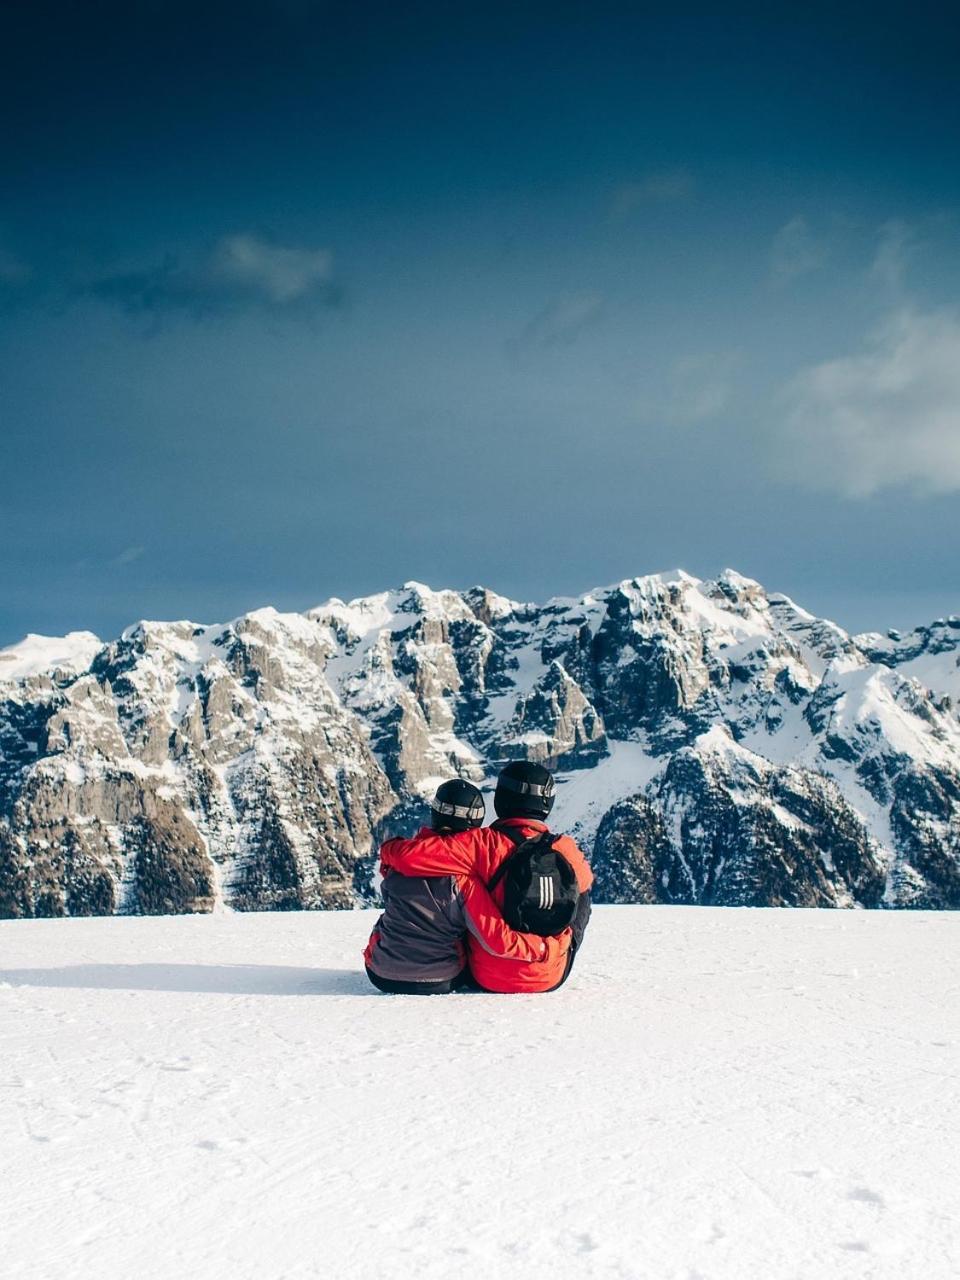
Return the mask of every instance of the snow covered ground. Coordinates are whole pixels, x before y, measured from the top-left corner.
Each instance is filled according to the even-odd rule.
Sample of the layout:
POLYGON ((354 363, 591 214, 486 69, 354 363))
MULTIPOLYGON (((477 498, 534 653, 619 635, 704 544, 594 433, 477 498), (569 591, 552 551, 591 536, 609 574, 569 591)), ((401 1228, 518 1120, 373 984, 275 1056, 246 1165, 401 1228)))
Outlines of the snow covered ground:
POLYGON ((358 964, 372 913, 282 914, 7 922, 0 926, 0 1270, 4 1280, 334 1277, 649 1277, 655 1280, 804 1277, 956 1277, 960 1268, 960 917, 948 914, 609 907, 598 909, 577 969, 567 987, 550 996, 387 997, 369 988, 358 964))

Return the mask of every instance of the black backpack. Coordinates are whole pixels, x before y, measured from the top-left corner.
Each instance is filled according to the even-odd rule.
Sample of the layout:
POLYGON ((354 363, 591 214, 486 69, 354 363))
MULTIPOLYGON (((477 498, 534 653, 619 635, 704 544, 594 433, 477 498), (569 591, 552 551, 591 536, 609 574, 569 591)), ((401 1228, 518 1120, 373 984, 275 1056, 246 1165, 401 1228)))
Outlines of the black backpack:
POLYGON ((553 847, 558 835, 545 830, 527 839, 508 828, 494 827, 497 831, 510 839, 516 846, 497 869, 487 886, 491 892, 500 881, 504 881, 503 915, 508 925, 515 930, 545 936, 558 933, 571 924, 575 916, 579 899, 579 889, 574 869, 566 858, 553 847))

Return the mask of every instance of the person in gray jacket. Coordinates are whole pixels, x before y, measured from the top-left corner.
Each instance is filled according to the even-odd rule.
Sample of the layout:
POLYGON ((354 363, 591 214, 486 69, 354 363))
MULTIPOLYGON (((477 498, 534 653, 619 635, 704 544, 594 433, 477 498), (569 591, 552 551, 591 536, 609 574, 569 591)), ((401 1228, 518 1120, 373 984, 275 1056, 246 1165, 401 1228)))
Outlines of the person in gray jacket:
MULTIPOLYGON (((464 939, 468 925, 455 876, 409 876, 387 872, 381 888, 385 908, 373 930, 364 954, 367 976, 379 990, 399 994, 445 994, 470 984, 464 939)), ((431 805, 430 826, 439 834, 465 831, 483 825, 485 810, 482 794, 476 787, 460 778, 441 784, 431 805)))

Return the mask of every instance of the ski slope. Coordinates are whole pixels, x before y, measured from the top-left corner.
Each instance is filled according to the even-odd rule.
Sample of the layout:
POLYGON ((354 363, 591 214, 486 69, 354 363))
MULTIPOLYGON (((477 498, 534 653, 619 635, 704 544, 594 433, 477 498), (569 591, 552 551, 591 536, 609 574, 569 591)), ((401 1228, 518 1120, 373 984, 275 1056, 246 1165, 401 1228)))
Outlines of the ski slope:
POLYGON ((960 1267, 960 917, 945 914, 610 907, 598 909, 568 986, 549 996, 388 997, 372 990, 360 970, 359 952, 374 917, 368 912, 0 922, 0 1272, 5 1280, 194 1280, 267 1280, 308 1277, 594 1277, 695 1280, 837 1277, 955 1278, 960 1267))

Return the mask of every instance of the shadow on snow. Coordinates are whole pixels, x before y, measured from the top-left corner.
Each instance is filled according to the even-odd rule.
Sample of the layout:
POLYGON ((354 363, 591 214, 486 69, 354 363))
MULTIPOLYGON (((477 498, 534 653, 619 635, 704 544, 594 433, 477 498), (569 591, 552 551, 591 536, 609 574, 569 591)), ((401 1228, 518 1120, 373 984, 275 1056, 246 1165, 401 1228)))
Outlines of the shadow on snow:
POLYGON ((87 964, 54 968, 0 970, 0 986, 157 991, 208 994, 313 996, 320 995, 378 995, 359 970, 257 965, 153 964, 87 964))

